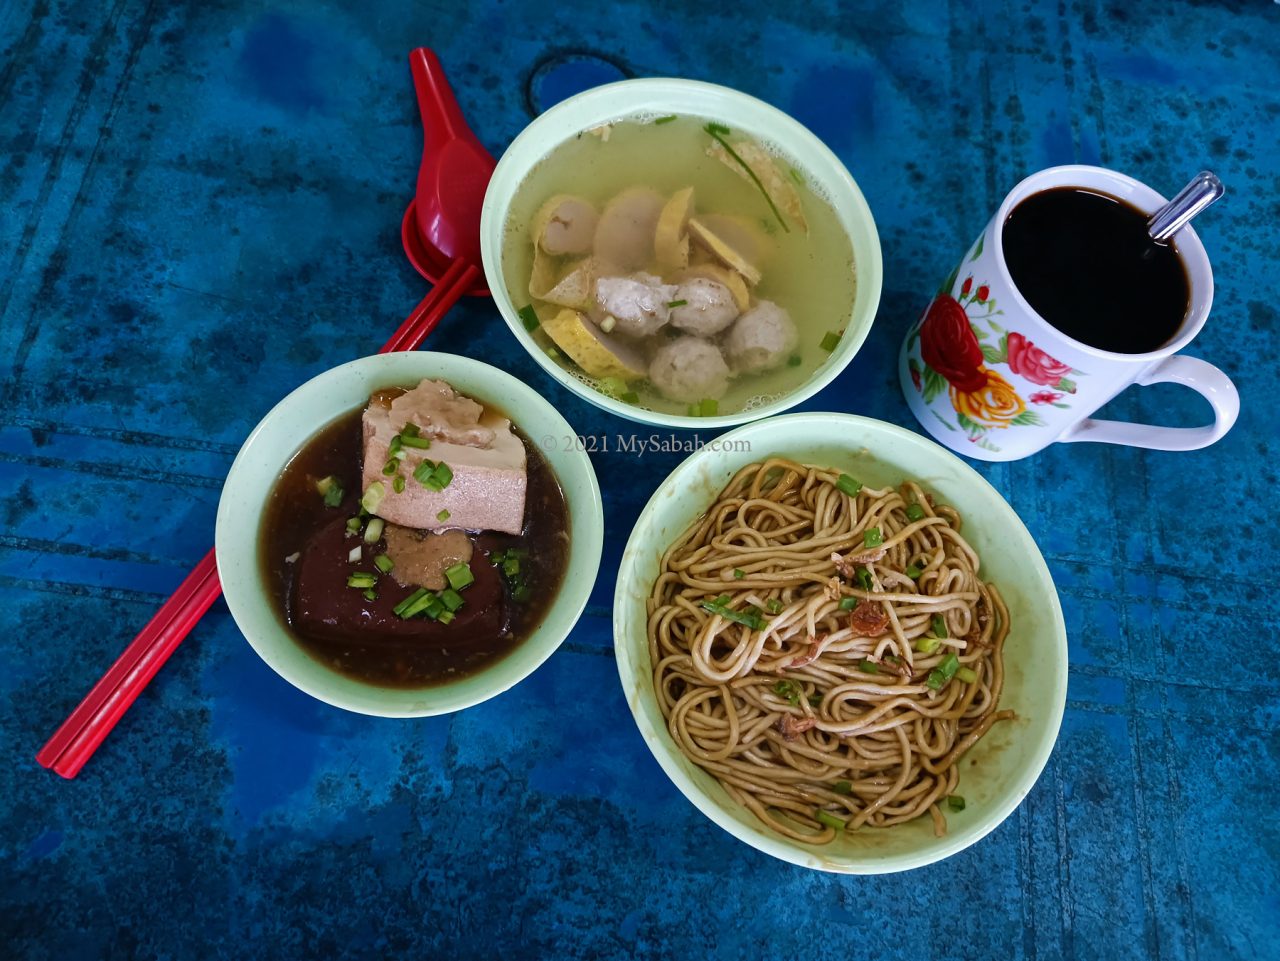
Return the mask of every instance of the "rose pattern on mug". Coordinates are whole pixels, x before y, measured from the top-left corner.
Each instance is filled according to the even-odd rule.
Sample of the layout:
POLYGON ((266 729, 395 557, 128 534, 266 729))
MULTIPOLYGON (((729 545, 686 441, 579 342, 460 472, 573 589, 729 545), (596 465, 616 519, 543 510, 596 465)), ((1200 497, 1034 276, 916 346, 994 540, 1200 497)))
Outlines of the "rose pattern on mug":
MULTIPOLYGON (((1067 409, 1066 397, 1076 392, 1076 379, 1086 375, 1051 356, 1017 331, 1008 331, 993 318, 1002 315, 987 283, 976 283, 971 273, 953 296, 959 268, 946 280, 907 339, 908 366, 913 385, 927 404, 946 389, 955 415, 955 424, 931 407, 931 412, 948 429, 965 433, 971 443, 995 453, 1001 450, 992 440, 990 431, 1020 426, 1042 427, 1046 421, 1027 403, 1067 409), (1052 390, 1038 390, 1025 399, 1011 382, 991 367, 1005 365, 1013 376, 1052 390)), ((982 237, 965 261, 970 264, 983 253, 982 237)))
MULTIPOLYGON (((1046 191, 1065 190, 1108 196, 1147 216, 1166 201, 1148 186, 1115 171, 1074 164, 1031 174, 1014 187, 932 299, 922 316, 906 328, 898 356, 898 380, 908 405, 924 430, 945 447, 976 460, 1008 461, 1032 455, 1052 444, 1088 441, 1162 450, 1197 450, 1217 441, 1231 428, 1239 412, 1239 394, 1231 380, 1212 364, 1179 352, 1203 329, 1213 300, 1213 270, 1192 226, 1181 228, 1175 246, 1187 289, 1183 322, 1158 346, 1138 353, 1110 350, 1076 339, 1035 311, 1009 270, 1005 226, 1022 204, 1046 191), (1175 427, 1094 418, 1093 414, 1131 386, 1143 387, 1158 383, 1180 384, 1201 394, 1214 410, 1211 425, 1175 427)), ((1128 335, 1145 320, 1140 306, 1115 315, 1115 287, 1099 289, 1085 269, 1059 257, 1071 272, 1058 278, 1076 309, 1084 313, 1067 319, 1092 323, 1096 316, 1108 316, 1108 335, 1128 335)), ((1018 253, 1041 248, 1035 235, 1022 237, 1018 253)))

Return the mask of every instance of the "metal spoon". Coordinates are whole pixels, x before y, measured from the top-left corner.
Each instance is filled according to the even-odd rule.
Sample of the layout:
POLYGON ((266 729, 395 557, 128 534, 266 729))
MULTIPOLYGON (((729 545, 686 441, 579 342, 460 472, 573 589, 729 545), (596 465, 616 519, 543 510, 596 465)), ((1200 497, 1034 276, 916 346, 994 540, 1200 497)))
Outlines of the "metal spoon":
POLYGON ((1148 232, 1155 243, 1165 243, 1192 219, 1224 194, 1224 186, 1216 175, 1208 171, 1202 171, 1187 184, 1176 196, 1153 214, 1147 222, 1148 232))

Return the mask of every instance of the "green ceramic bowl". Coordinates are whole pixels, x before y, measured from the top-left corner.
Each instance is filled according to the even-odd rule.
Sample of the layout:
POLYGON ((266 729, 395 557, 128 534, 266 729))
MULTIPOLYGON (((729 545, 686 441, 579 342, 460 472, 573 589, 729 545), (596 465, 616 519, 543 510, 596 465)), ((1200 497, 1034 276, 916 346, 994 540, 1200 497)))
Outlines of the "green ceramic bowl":
POLYGON ((902 428, 862 417, 831 413, 804 413, 773 418, 732 431, 684 461, 658 488, 639 518, 626 547, 618 576, 614 612, 615 652, 625 695, 645 742, 667 774, 692 803, 723 829, 763 852, 804 867, 853 874, 880 874, 915 868, 949 856, 974 843, 1000 824, 1029 792, 1050 755, 1063 713, 1067 683, 1067 641, 1058 597, 1046 564, 1024 525, 998 492, 961 460, 937 444, 902 428), (961 511, 965 536, 981 557, 983 575, 998 585, 1009 606, 1012 630, 1005 647, 1006 682, 999 707, 1015 709, 1018 719, 997 724, 964 758, 959 790, 968 802, 963 812, 947 812, 949 834, 936 839, 929 817, 886 829, 865 828, 824 846, 799 843, 767 829, 745 808, 735 803, 713 777, 687 759, 672 740, 655 697, 646 631, 646 602, 665 550, 706 509, 738 469, 774 454, 841 469, 871 485, 892 485, 915 478, 940 501, 961 511))
POLYGON ((663 78, 624 81, 594 88, 557 104, 531 122, 502 155, 489 184, 482 209, 481 240, 486 282, 508 327, 537 363, 564 387, 597 406, 631 420, 665 426, 712 429, 736 425, 786 411, 828 385, 852 360, 867 336, 879 305, 882 283, 881 249, 874 220, 862 193, 840 160, 810 131, 788 115, 759 100, 729 88, 690 80, 663 78), (722 120, 759 140, 780 145, 812 179, 818 190, 826 196, 851 240, 857 279, 855 301, 849 317, 830 326, 846 330, 835 350, 804 383, 777 400, 751 409, 713 417, 693 417, 649 411, 606 395, 585 384, 549 356, 524 327, 502 274, 502 250, 505 224, 514 197, 531 169, 561 143, 592 127, 637 116, 659 116, 674 113, 722 120))
POLYGON ((490 699, 525 678, 553 653, 569 633, 584 608, 598 572, 603 534, 603 512, 598 484, 588 456, 580 451, 556 449, 544 452, 564 491, 570 514, 571 544, 563 585, 540 626, 507 656, 474 675, 440 686, 411 690, 376 687, 345 677, 314 659, 288 635, 259 567, 259 547, 264 506, 276 479, 304 442, 336 418, 364 405, 373 389, 414 384, 426 377, 443 378, 463 393, 510 413, 528 438, 573 435, 573 429, 539 393, 503 371, 471 359, 443 353, 405 352, 366 357, 324 372, 296 389, 269 412, 248 438, 230 469, 219 503, 216 525, 218 571, 228 606, 238 627, 263 660, 292 685, 329 704, 364 714, 400 717, 426 716, 456 711, 490 699))

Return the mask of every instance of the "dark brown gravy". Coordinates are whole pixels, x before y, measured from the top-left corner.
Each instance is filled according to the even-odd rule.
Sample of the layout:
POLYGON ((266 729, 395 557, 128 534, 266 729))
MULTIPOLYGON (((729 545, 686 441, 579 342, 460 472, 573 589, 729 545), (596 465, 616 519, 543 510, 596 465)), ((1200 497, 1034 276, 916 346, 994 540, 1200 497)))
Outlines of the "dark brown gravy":
MULTIPOLYGON (((525 528, 521 535, 474 531, 473 572, 490 565, 489 555, 514 547, 526 551, 520 570, 531 590, 529 600, 517 603, 499 575, 498 611, 488 610, 472 623, 485 627, 471 632, 461 618, 448 625, 424 622, 417 636, 361 630, 357 624, 347 632, 329 627, 323 636, 299 630, 292 621, 298 563, 287 561, 327 526, 359 513, 362 453, 361 408, 327 425, 307 442, 290 461, 268 499, 259 534, 261 570, 281 620, 295 640, 315 658, 347 676, 382 687, 426 687, 455 680, 482 669, 509 653, 540 624, 560 587, 568 557, 569 521, 564 496, 550 467, 535 446, 512 425, 526 448, 528 480, 525 509, 525 528), (345 494, 339 507, 326 507, 314 484, 318 479, 331 475, 339 479, 345 494)), ((386 622, 387 611, 414 590, 385 577, 379 579, 377 600, 369 603, 357 589, 343 587, 360 607, 359 616, 371 624, 386 622)), ((344 552, 362 540, 352 537, 338 547, 344 552)))

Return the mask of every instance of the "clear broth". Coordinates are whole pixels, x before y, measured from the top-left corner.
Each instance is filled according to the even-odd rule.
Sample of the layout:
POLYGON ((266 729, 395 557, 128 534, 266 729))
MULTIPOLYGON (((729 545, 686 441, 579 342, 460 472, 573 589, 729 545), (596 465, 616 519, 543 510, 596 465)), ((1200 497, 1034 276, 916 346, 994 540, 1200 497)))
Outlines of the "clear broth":
MULTIPOLYGON (((757 300, 770 300, 787 310, 799 330, 798 364, 734 378, 718 407, 720 415, 752 409, 777 399, 806 382, 831 356, 820 344, 828 333, 842 334, 851 317, 857 287, 851 241, 828 202, 813 191, 807 174, 766 142, 784 176, 794 169, 809 233, 789 222, 790 232, 783 231, 757 186, 705 152, 711 141, 700 118, 681 116, 663 124, 631 119, 612 124, 607 142, 595 133, 585 131, 559 145, 532 169, 516 192, 508 214, 503 243, 503 277, 517 309, 531 302, 528 287, 534 255, 529 225, 543 202, 557 193, 580 195, 600 208, 621 190, 634 185, 650 186, 665 196, 692 185, 697 214, 732 214, 754 221, 768 236, 774 248, 761 266, 762 280, 752 293, 757 300)), ((665 398, 645 380, 630 385, 639 395, 638 407, 670 414, 687 415, 689 404, 665 398)), ((554 361, 577 379, 598 389, 595 381, 562 355, 554 361)), ((727 138, 732 142, 741 137, 736 131, 727 138)), ((551 344, 539 334, 544 350, 551 344)))

